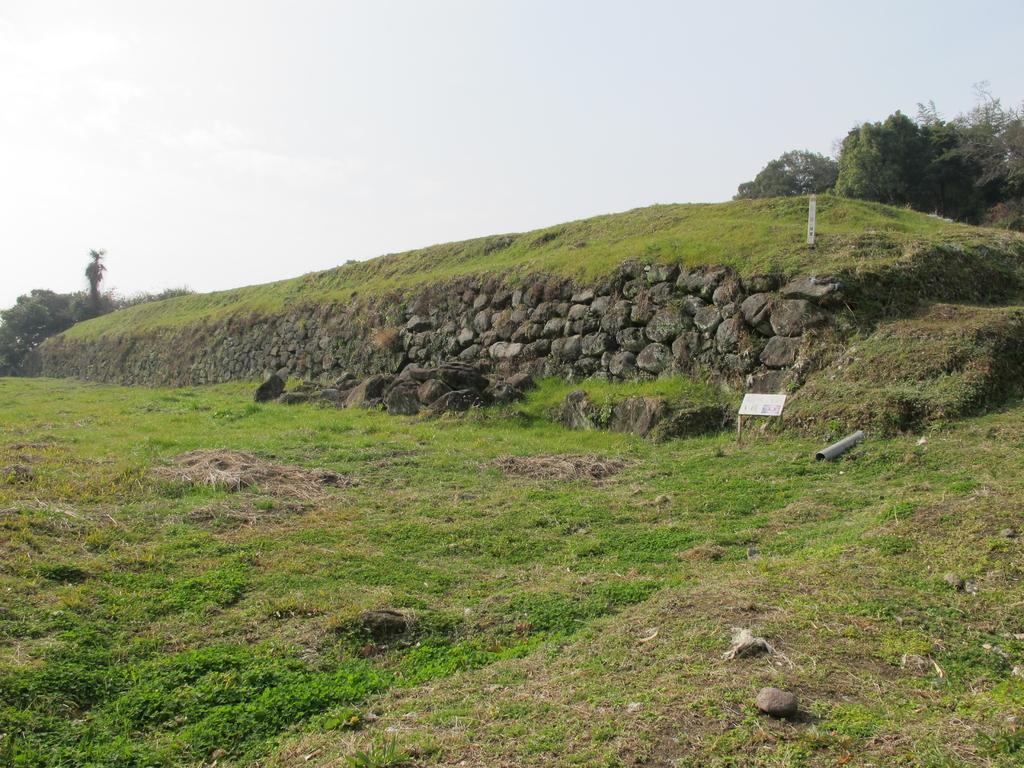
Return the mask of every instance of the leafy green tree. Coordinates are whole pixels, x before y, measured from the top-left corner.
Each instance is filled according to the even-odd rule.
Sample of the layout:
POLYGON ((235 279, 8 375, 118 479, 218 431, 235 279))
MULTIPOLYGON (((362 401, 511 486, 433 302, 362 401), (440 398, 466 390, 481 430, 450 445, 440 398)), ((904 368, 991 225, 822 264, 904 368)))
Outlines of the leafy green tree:
POLYGON ((792 196, 826 192, 835 186, 838 173, 838 165, 835 160, 814 152, 799 150, 787 152, 767 164, 753 180, 740 185, 734 199, 745 199, 780 196, 792 196))
POLYGON ((987 187, 992 202, 1021 201, 1024 197, 1024 106, 1015 109, 1004 107, 999 99, 993 97, 983 83, 977 89, 979 100, 974 109, 958 118, 956 122, 964 136, 964 154, 979 166, 981 172, 978 184, 987 187))
POLYGON ((0 371, 5 375, 14 375, 20 371, 27 355, 45 339, 70 327, 82 314, 85 309, 82 294, 59 294, 52 291, 36 289, 25 295, 19 296, 14 306, 0 312, 0 371))
POLYGON ((920 183, 916 201, 906 201, 921 210, 933 211, 944 217, 974 222, 981 220, 986 205, 986 194, 979 182, 982 174, 981 166, 967 153, 964 127, 957 122, 944 120, 936 109, 934 103, 919 106, 917 123, 927 146, 928 157, 920 183))
POLYGON ((922 201, 924 181, 930 153, 929 143, 918 124, 898 111, 882 122, 865 123, 851 130, 843 141, 839 158, 839 172, 835 191, 840 195, 881 202, 893 205, 916 205, 922 201))

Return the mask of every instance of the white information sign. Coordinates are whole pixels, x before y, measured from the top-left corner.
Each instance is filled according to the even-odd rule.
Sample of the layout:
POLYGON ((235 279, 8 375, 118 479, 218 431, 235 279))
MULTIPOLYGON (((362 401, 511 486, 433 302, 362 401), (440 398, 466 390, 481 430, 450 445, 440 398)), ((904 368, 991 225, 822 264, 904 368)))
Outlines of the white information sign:
POLYGON ((786 402, 787 396, 783 394, 746 394, 740 407, 739 415, 776 417, 781 416, 786 402))
POLYGON ((810 195, 808 213, 807 236, 807 245, 813 247, 815 243, 816 217, 816 195, 810 195))

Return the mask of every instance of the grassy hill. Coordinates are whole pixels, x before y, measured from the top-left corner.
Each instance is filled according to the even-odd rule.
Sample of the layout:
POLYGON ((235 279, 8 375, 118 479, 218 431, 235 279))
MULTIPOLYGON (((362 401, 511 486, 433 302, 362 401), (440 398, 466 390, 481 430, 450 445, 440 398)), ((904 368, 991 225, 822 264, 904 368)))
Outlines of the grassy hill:
MULTIPOLYGON (((541 416, 567 389, 548 381, 524 403, 459 419, 410 420, 364 410, 254 404, 245 385, 172 390, 132 389, 61 380, 0 379, 5 418, 0 422, 0 764, 23 768, 183 766, 322 768, 341 766, 800 766, 1017 767, 1024 757, 1024 543, 1024 404, 918 433, 868 440, 837 463, 814 462, 815 438, 751 431, 741 447, 729 433, 656 445, 628 435, 563 430, 541 416), (182 453, 212 450, 224 469, 243 451, 265 472, 254 485, 209 484, 207 475, 178 476, 182 453), (795 691, 801 716, 778 722, 757 713, 753 697, 766 684, 795 691), (724 660, 734 626, 765 636, 776 650, 771 656, 724 660), (386 608, 413 618, 386 637, 365 623, 363 611, 386 608), (404 758, 385 759, 390 739, 404 758)), ((630 391, 661 391, 662 381, 628 385, 630 391)))
POLYGON ((818 243, 813 252, 805 246, 806 200, 793 198, 740 201, 718 204, 661 205, 581 220, 521 234, 500 235, 418 249, 269 284, 177 298, 127 309, 75 326, 65 334, 67 338, 84 338, 181 326, 234 314, 271 313, 298 303, 314 304, 399 289, 408 290, 429 283, 469 274, 521 276, 540 272, 586 279, 608 273, 624 260, 635 258, 652 262, 679 261, 686 265, 715 264, 732 266, 742 275, 779 271, 787 274, 874 270, 910 259, 917 254, 941 247, 959 252, 1012 254, 1018 262, 1024 259, 1024 237, 1006 232, 953 224, 923 214, 866 202, 825 196, 818 203, 818 243))

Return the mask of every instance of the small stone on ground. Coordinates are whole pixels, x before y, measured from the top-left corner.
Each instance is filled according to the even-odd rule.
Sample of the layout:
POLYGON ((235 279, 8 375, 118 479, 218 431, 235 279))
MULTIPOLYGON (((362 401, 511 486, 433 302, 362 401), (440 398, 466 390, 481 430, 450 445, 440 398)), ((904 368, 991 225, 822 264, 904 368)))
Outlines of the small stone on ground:
POLYGON ((765 687, 758 693, 755 703, 758 709, 762 712, 776 718, 790 718, 797 714, 798 708, 798 701, 795 694, 772 687, 765 687))

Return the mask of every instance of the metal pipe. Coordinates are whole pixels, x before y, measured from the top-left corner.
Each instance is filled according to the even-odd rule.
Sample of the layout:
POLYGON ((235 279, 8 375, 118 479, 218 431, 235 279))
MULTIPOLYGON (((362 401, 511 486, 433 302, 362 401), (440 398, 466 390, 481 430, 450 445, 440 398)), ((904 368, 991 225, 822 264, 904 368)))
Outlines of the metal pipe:
POLYGON ((837 458, 861 441, 866 436, 862 430, 858 430, 835 443, 817 452, 815 456, 816 460, 832 460, 837 458))

